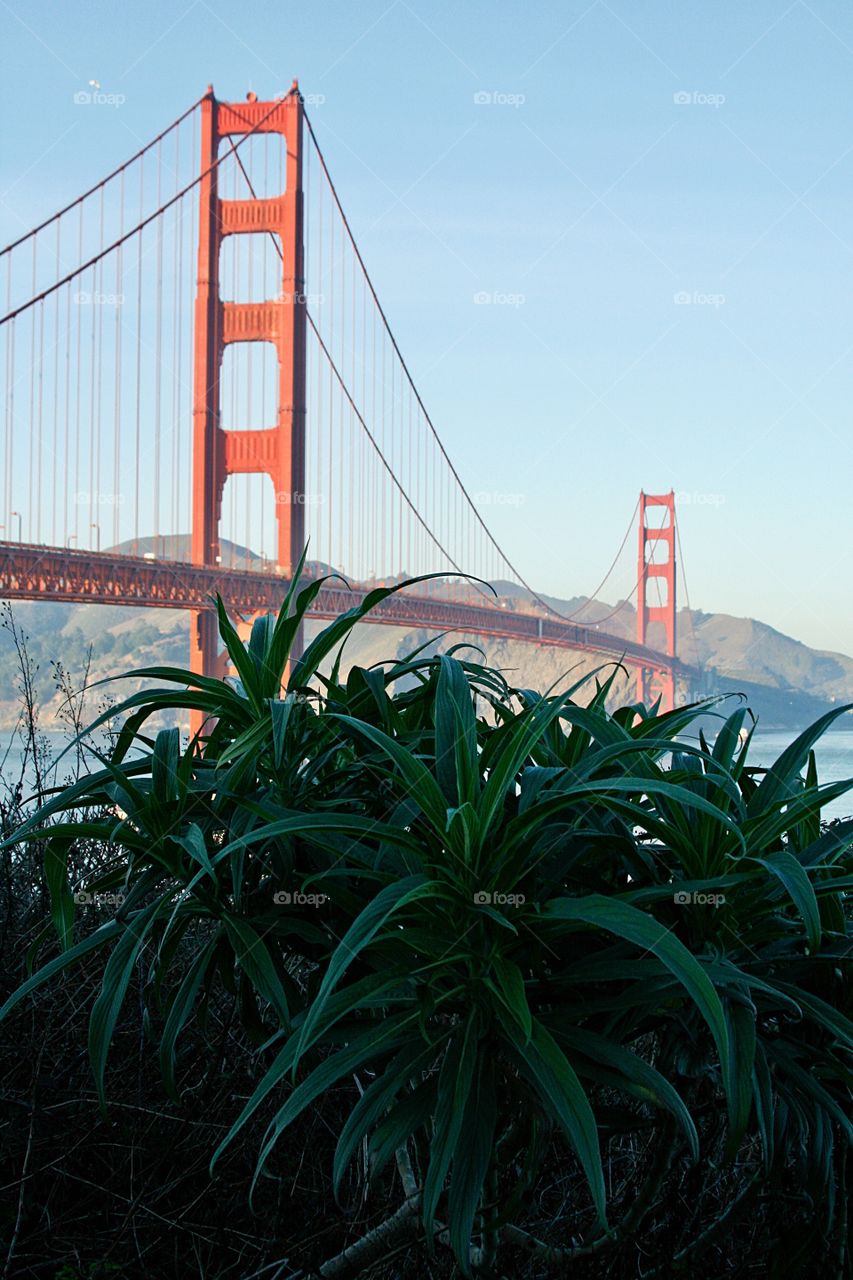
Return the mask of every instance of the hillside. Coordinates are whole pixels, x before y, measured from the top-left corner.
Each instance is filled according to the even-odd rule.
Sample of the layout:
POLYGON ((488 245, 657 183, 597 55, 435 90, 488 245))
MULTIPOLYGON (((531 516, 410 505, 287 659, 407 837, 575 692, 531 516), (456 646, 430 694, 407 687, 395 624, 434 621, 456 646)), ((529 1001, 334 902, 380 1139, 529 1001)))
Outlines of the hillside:
MULTIPOLYGON (((815 650, 757 620, 682 610, 678 618, 679 657, 704 669, 704 684, 699 693, 744 692, 765 728, 798 728, 840 701, 853 701, 853 657, 815 650)), ((43 728, 52 728, 61 714, 62 699, 57 691, 54 664, 59 660, 76 686, 90 660, 90 684, 151 664, 185 665, 188 657, 188 614, 171 610, 29 602, 14 604, 13 614, 17 627, 28 637, 27 648, 36 667, 43 728)), ((446 637, 444 646, 465 639, 484 648, 488 662, 503 669, 511 681, 546 688, 563 677, 573 679, 596 666, 596 659, 504 639, 484 643, 476 637, 446 637)), ((428 639, 428 633, 391 627, 360 626, 348 644, 345 659, 365 666, 403 653, 428 639)), ((635 636, 636 620, 633 605, 625 602, 614 615, 614 605, 599 601, 546 599, 562 615, 575 614, 580 624, 596 625, 627 639, 635 636)), ((0 729, 7 731, 16 724, 20 676, 8 624, 0 632, 0 729)), ((90 691, 88 705, 91 715, 101 709, 106 698, 125 697, 141 683, 124 678, 90 691)), ((533 604, 525 591, 512 583, 494 584, 506 608, 526 610, 533 604)), ((222 561, 240 567, 261 567, 258 558, 244 548, 225 543, 222 561)), ((482 601, 468 583, 435 583, 433 590, 482 601)), ((187 552, 182 538, 157 547, 158 554, 179 557, 187 552)), ((142 554, 153 549, 148 541, 121 549, 142 554)), ((618 695, 630 696, 628 681, 620 677, 618 695)), ((661 645, 663 639, 652 634, 649 642, 661 645)))

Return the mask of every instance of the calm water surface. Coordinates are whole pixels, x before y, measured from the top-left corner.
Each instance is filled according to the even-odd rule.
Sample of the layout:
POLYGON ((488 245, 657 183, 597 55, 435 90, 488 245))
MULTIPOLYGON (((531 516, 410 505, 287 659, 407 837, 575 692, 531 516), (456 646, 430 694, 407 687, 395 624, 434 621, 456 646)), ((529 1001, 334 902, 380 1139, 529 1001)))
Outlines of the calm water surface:
MULTIPOLYGON (((816 753, 819 781, 823 783, 853 778, 853 730, 835 730, 827 733, 817 742, 816 753)), ((754 766, 770 767, 797 735, 795 731, 755 733, 750 750, 750 761, 754 766)), ((12 735, 8 732, 0 734, 0 763, 11 741, 8 757, 0 773, 3 779, 9 781, 16 780, 20 771, 21 749, 18 740, 12 741, 12 735)), ((843 817, 853 817, 853 789, 851 792, 825 807, 823 817, 827 820, 843 817)), ((46 733, 47 737, 55 756, 68 745, 68 738, 60 733, 46 733)), ((72 770, 74 762, 72 752, 59 764, 60 782, 72 770)), ((97 768, 97 762, 93 759, 90 768, 97 768)))
MULTIPOLYGON (((823 783, 853 779, 853 730, 831 730, 819 739, 815 749, 819 783, 823 783)), ((793 732, 756 733, 751 743, 749 759, 753 765, 766 767, 773 764, 797 734, 793 732)), ((851 791, 825 807, 821 816, 826 820, 837 818, 853 817, 853 788, 851 791)))

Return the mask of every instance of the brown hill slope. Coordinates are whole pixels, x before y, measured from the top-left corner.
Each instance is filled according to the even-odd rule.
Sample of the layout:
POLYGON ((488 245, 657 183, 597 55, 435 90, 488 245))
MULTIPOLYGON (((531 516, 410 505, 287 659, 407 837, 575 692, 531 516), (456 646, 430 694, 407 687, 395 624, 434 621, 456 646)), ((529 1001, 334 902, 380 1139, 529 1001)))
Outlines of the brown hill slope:
MULTIPOLYGON (((685 662, 699 665, 705 673, 699 691, 710 693, 743 690, 766 728, 798 727, 838 701, 853 701, 853 657, 815 650, 757 620, 682 610, 678 618, 679 654, 685 662)), ((78 682, 91 650, 90 681, 105 679, 150 664, 186 665, 188 654, 188 615, 175 611, 89 605, 22 603, 14 605, 15 621, 29 637, 30 654, 38 667, 38 686, 43 705, 43 726, 49 729, 61 710, 53 665, 58 660, 78 682)), ((443 646, 465 639, 483 647, 488 662, 503 669, 513 683, 543 688, 593 669, 596 660, 558 650, 514 642, 457 636, 444 639, 443 646)), ((427 633, 396 628, 361 626, 346 647, 347 661, 367 665, 400 655, 427 638, 427 633)), ((16 721, 18 672, 9 628, 0 631, 0 728, 10 729, 16 721)), ((582 598, 569 601, 548 598, 548 602, 562 614, 579 614, 577 621, 591 624, 611 613, 615 606, 582 598)), ((634 607, 626 602, 601 625, 613 633, 632 639, 637 631, 634 607)), ((510 608, 529 609, 532 603, 524 591, 509 583, 497 583, 495 588, 510 608)), ((124 680, 92 692, 89 705, 93 713, 105 695, 127 696, 134 684, 124 680)), ((451 592, 464 599, 472 592, 469 584, 455 583, 451 592)), ((618 694, 626 698, 633 692, 626 679, 619 678, 618 694)), ((254 559, 242 548, 233 548, 235 563, 254 559)), ((649 643, 661 647, 663 639, 652 632, 649 643)), ((451 584, 441 583, 445 593, 451 584)))

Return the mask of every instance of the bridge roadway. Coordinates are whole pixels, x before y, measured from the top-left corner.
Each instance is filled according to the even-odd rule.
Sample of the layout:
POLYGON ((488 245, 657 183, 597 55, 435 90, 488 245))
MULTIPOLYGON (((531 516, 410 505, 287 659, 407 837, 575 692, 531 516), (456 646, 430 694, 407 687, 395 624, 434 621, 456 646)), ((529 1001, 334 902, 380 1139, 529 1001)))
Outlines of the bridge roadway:
MULTIPOLYGON (((182 609, 212 609, 214 594, 219 594, 232 614, 277 612, 285 596, 289 580, 278 575, 72 549, 0 541, 0 598, 182 609)), ((672 671, 688 676, 691 669, 664 654, 588 626, 501 608, 442 601, 406 589, 384 599, 369 613, 372 624, 472 633, 594 653, 651 671, 672 671)), ((322 587, 308 615, 329 620, 360 603, 369 590, 357 584, 350 589, 341 584, 322 587)))

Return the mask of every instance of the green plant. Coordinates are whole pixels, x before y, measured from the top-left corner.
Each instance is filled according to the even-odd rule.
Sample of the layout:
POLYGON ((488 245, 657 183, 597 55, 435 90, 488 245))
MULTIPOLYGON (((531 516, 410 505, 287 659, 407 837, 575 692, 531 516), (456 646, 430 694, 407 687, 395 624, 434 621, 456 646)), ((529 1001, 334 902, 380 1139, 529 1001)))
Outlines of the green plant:
MULTIPOLYGON (((245 647, 219 605, 220 631, 238 681, 209 680, 166 667, 134 672, 178 686, 134 695, 110 713, 127 716, 113 753, 98 772, 56 795, 6 843, 41 838, 60 952, 22 985, 0 1014, 94 948, 112 947, 91 1017, 89 1045, 100 1100, 110 1042, 137 965, 147 959, 146 999, 167 1089, 176 1098, 193 1065, 180 1061, 179 1040, 193 1014, 201 1018, 215 980, 232 988, 265 1067, 257 1088, 214 1155, 216 1161, 259 1111, 273 1111, 256 1166, 257 1182, 286 1129, 303 1111, 356 1077, 360 1087, 341 1129, 331 1177, 342 1195, 355 1153, 367 1146, 372 1180, 397 1167, 406 1196, 397 1215, 360 1245, 366 1265, 399 1229, 449 1241, 462 1271, 490 1269, 503 1241, 527 1239, 517 1220, 555 1134, 563 1134, 587 1183, 573 1210, 590 1250, 611 1248, 638 1231, 672 1165, 684 1152, 717 1167, 757 1148, 767 1186, 795 1170, 809 1197, 824 1206, 811 1225, 816 1248, 839 1236, 850 1126, 850 892, 853 823, 822 831, 819 807, 852 784, 818 785, 812 748, 841 707, 800 736, 768 772, 749 767, 742 708, 723 719, 715 743, 682 741, 709 702, 669 712, 635 705, 608 711, 613 678, 585 679, 560 696, 516 689, 461 648, 341 675, 340 649, 350 630, 388 590, 377 591, 322 632, 285 674, 299 626, 321 583, 292 589, 278 618, 259 619, 245 647), (600 1147, 626 1132, 652 1136, 642 1185, 632 1213, 610 1224, 600 1147), (83 839, 110 847, 111 863, 85 890, 123 896, 110 918, 79 940, 70 866, 83 839), (209 718, 206 734, 182 748, 176 729, 146 736, 146 720, 166 708, 196 709, 209 718)), ((682 1246, 684 1258, 704 1245, 699 1235, 682 1246)))

